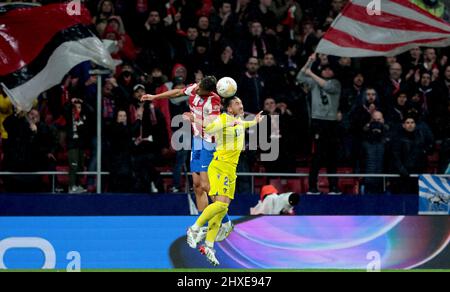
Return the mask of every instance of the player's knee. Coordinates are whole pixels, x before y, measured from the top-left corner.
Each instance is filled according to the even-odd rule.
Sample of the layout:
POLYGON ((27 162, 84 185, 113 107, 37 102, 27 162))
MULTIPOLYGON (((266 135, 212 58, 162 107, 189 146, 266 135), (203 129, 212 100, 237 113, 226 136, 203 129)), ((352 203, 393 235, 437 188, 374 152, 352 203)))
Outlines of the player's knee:
POLYGON ((194 181, 193 184, 194 188, 197 189, 201 188, 202 186, 201 182, 199 181, 194 181))
POLYGON ((202 182, 200 185, 201 188, 203 192, 209 193, 210 189, 210 184, 208 183, 202 182))

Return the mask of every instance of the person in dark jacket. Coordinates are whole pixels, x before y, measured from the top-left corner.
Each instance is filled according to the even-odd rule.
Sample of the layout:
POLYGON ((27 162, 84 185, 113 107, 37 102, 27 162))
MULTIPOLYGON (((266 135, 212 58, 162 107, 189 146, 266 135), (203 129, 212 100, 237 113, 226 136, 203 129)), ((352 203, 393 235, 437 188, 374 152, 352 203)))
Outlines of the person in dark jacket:
MULTIPOLYGON (((384 173, 386 145, 388 141, 387 135, 388 127, 386 124, 382 113, 376 110, 372 115, 371 122, 364 127, 364 133, 365 131, 364 139, 362 143, 362 156, 364 173, 369 174, 380 174, 384 173)), ((384 192, 383 181, 378 178, 364 178, 365 194, 380 194, 384 192)))
POLYGON ((69 166, 69 193, 83 193, 87 191, 80 185, 80 181, 77 172, 84 171, 84 157, 85 151, 88 147, 91 136, 92 130, 91 131, 94 110, 86 103, 84 103, 82 99, 77 98, 73 98, 64 106, 64 115, 66 122, 67 142, 69 166))
POLYGON ((403 130, 400 132, 398 137, 393 141, 392 150, 392 154, 394 169, 401 177, 393 183, 392 192, 398 194, 418 194, 418 182, 417 178, 411 178, 410 174, 422 174, 425 170, 427 163, 427 154, 430 150, 422 131, 418 130, 415 118, 408 115, 403 121, 403 130))
POLYGON ((407 114, 407 112, 410 106, 408 102, 408 96, 406 92, 399 92, 396 97, 396 101, 394 106, 388 111, 388 114, 387 121, 390 126, 396 128, 400 126, 401 125, 404 118, 407 114))
POLYGON ((353 161, 355 169, 355 173, 360 171, 360 164, 362 152, 362 143, 364 136, 364 129, 369 122, 371 121, 373 113, 380 110, 379 105, 379 98, 377 93, 375 89, 368 87, 363 94, 363 100, 353 108, 349 115, 350 121, 350 130, 352 137, 352 145, 353 161))
MULTIPOLYGON (((14 172, 36 172, 39 168, 36 149, 38 149, 37 140, 37 134, 38 130, 36 125, 31 121, 26 112, 18 112, 7 117, 3 123, 5 129, 8 133, 8 147, 4 151, 4 158, 3 165, 5 171, 14 172)), ((4 178, 5 188, 7 192, 20 192, 25 193, 36 192, 40 184, 40 178, 37 176, 10 176, 4 178)))
POLYGON ((381 104, 381 108, 389 111, 395 103, 395 96, 401 91, 405 91, 409 90, 408 85, 402 77, 403 70, 400 64, 395 62, 389 65, 389 73, 387 77, 378 85, 377 90, 380 95, 381 104))
MULTIPOLYGON (((51 125, 48 125, 41 121, 40 115, 37 110, 34 109, 28 113, 28 119, 32 124, 36 125, 36 147, 34 150, 35 159, 38 166, 38 171, 55 172, 57 164, 56 154, 59 142, 56 128, 51 125)), ((42 191, 48 191, 50 190, 49 186, 42 185, 42 191)), ((58 185, 58 180, 55 175, 55 185, 58 185)))
POLYGON ((112 126, 110 132, 111 154, 111 172, 109 190, 114 193, 123 193, 130 192, 132 188, 132 134, 131 128, 128 123, 127 114, 126 110, 119 110, 116 114, 116 119, 112 126))
POLYGON ((155 166, 161 156, 167 154, 169 145, 165 119, 162 113, 154 106, 152 102, 140 102, 140 98, 145 94, 145 90, 137 90, 135 94, 136 101, 134 106, 135 110, 135 121, 131 126, 133 145, 133 171, 135 180, 133 183, 133 192, 142 193, 156 193, 159 191, 157 187, 160 183, 160 175, 155 166))
POLYGON ((264 90, 264 83, 262 79, 258 74, 260 66, 259 62, 257 58, 252 57, 248 59, 247 66, 247 70, 241 78, 238 84, 238 93, 237 95, 242 97, 245 110, 250 113, 258 113, 262 107, 265 95, 264 90))
POLYGON ((266 96, 275 98, 279 98, 285 95, 287 87, 286 80, 283 69, 277 65, 274 54, 268 53, 264 57, 263 64, 259 70, 258 73, 263 81, 265 86, 265 92, 266 96))
POLYGON ((267 98, 264 102, 264 113, 267 118, 267 137, 272 145, 278 143, 280 150, 278 160, 263 162, 267 172, 272 173, 284 173, 295 172, 295 141, 293 140, 296 134, 295 123, 294 117, 286 102, 281 100, 277 103, 275 99, 271 98, 267 98))

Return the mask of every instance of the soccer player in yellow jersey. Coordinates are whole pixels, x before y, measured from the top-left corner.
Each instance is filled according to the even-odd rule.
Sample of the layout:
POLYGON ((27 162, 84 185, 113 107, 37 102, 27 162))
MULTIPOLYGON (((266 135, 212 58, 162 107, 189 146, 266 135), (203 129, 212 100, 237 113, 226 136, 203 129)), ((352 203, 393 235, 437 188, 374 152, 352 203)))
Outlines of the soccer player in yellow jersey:
MULTIPOLYGON (((210 181, 211 187, 209 194, 214 203, 209 205, 195 223, 187 232, 187 242, 191 248, 196 248, 201 239, 198 235, 201 227, 208 223, 208 230, 204 246, 200 247, 200 251, 206 256, 209 262, 215 266, 220 265, 215 255, 214 243, 220 227, 223 217, 227 214, 229 205, 234 198, 237 177, 236 171, 240 155, 244 149, 245 139, 245 129, 254 126, 263 120, 262 112, 258 114, 253 121, 243 121, 244 110, 242 102, 238 97, 233 97, 224 100, 224 109, 226 112, 219 116, 216 120, 205 126, 205 132, 215 135, 217 144, 213 159, 208 169, 208 176, 210 181)), ((196 123, 192 115, 188 117, 192 122, 196 123)))

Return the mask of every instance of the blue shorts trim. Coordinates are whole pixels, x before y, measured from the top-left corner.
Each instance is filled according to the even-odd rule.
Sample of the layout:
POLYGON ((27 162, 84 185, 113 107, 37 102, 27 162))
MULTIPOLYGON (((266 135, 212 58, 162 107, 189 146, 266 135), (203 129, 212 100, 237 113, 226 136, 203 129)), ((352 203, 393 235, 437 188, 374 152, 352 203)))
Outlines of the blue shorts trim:
POLYGON ((203 172, 207 172, 210 164, 213 159, 214 154, 216 145, 214 143, 210 143, 198 137, 194 137, 192 143, 191 160, 190 164, 191 172, 195 172, 198 173, 203 172))

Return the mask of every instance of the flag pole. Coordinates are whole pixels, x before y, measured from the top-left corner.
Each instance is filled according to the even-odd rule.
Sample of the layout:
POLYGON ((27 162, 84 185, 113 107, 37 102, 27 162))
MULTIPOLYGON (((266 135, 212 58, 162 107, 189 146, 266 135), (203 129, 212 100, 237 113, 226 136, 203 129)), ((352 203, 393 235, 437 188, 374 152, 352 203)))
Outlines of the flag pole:
POLYGON ((97 172, 97 192, 98 194, 102 193, 102 179, 101 175, 102 171, 102 76, 106 76, 111 74, 111 70, 102 70, 98 69, 89 71, 90 75, 97 77, 97 172))

